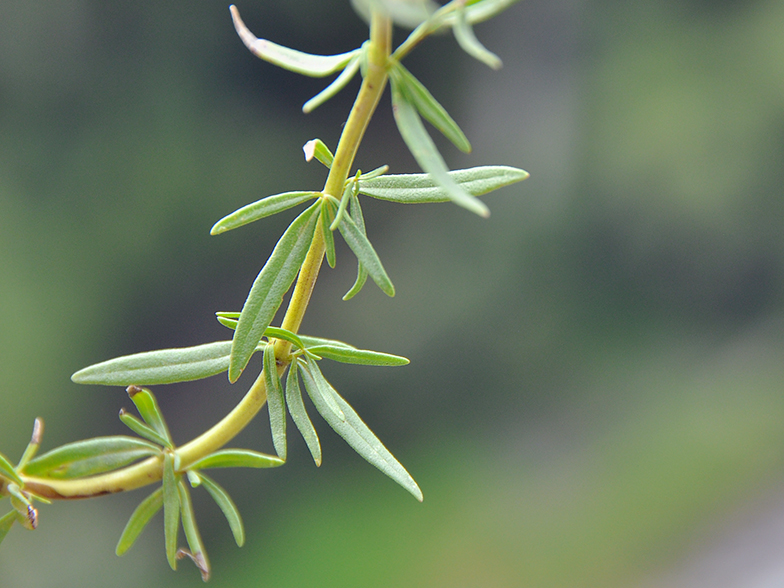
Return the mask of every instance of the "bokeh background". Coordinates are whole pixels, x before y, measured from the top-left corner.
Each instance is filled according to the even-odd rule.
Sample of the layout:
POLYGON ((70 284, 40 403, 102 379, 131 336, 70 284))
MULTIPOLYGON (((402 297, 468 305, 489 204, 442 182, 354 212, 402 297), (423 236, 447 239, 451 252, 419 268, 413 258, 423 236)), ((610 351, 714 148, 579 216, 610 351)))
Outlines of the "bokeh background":
MULTIPOLYGON (((475 148, 469 157, 440 142, 452 168, 495 163, 524 167, 532 178, 487 198, 493 215, 486 221, 448 204, 413 207, 367 202, 369 234, 399 291, 389 300, 371 284, 351 303, 339 299, 354 281, 355 261, 345 247, 338 250, 338 268, 323 272, 302 331, 409 356, 407 368, 324 367, 326 374, 416 478, 426 494, 422 505, 351 452, 320 420, 325 462, 317 471, 296 434, 284 469, 217 473, 244 513, 249 539, 238 550, 217 507, 196 491, 197 512, 214 570, 213 586, 545 587, 784 586, 784 3, 777 0, 526 0, 476 32, 505 62, 496 73, 463 55, 449 36, 430 39, 405 62, 463 126, 475 148)), ((228 338, 211 313, 237 309, 292 212, 216 238, 209 227, 224 214, 270 193, 322 187, 324 169, 304 162, 300 146, 316 136, 334 146, 357 85, 306 117, 299 107, 326 84, 276 69, 251 56, 236 37, 224 1, 2 0, 0 18, 0 451, 18 460, 37 415, 45 419, 44 450, 75 439, 123 432, 116 411, 130 404, 123 390, 76 386, 68 376, 85 365, 122 354, 228 338)), ((44 507, 35 534, 15 528, 0 549, 1 587, 194 586, 201 580, 187 561, 175 575, 165 564, 160 516, 124 558, 114 557, 116 540, 142 492, 44 507)), ((255 2, 238 5, 253 33, 302 50, 334 54, 359 46, 368 31, 346 1, 255 2)), ((222 375, 196 384, 156 388, 177 442, 184 442, 214 423, 240 398, 249 381, 230 386, 222 375)), ((396 132, 386 98, 356 162, 366 170, 388 162, 394 172, 417 170, 396 132)), ((236 444, 271 450, 263 412, 236 444)))

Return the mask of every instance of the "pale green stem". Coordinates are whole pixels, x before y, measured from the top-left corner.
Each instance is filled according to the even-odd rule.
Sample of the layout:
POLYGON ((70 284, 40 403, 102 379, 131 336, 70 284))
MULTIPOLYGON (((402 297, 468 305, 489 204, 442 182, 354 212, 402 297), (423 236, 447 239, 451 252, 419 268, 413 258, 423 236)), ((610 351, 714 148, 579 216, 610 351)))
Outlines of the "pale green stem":
MULTIPOLYGON (((365 131, 386 85, 387 79, 387 62, 391 49, 392 26, 388 17, 373 13, 371 21, 367 71, 359 92, 343 130, 323 192, 339 198, 341 194, 365 131)), ((80 479, 62 480, 24 476, 25 490, 50 499, 85 498, 135 489, 160 480, 162 476, 162 458, 152 457, 131 466, 105 474, 80 479)), ((189 465, 222 447, 242 431, 264 405, 267 398, 263 372, 258 377, 240 403, 223 419, 206 432, 176 450, 179 471, 185 470, 189 465)), ((326 251, 320 224, 299 274, 281 327, 296 333, 305 314, 326 251)), ((284 341, 277 341, 275 350, 281 375, 291 361, 289 354, 290 344, 284 341)))

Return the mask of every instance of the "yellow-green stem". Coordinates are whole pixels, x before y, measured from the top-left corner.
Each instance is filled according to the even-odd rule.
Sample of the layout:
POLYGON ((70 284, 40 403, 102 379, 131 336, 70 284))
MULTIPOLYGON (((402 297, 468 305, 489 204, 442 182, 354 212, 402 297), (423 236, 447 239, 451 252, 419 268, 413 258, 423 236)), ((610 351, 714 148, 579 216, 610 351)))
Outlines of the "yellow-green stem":
MULTIPOLYGON (((368 124, 387 83, 387 60, 391 51, 392 24, 388 17, 374 13, 371 20, 367 70, 359 92, 343 130, 323 192, 339 198, 368 124)), ((25 490, 50 499, 85 498, 135 489, 160 480, 162 476, 162 458, 152 457, 131 466, 108 473, 81 479, 61 480, 24 476, 25 490)), ((176 450, 179 471, 183 471, 191 464, 222 447, 237 435, 255 416, 264 405, 267 397, 263 376, 261 373, 238 405, 223 419, 209 430, 176 450)), ((302 321, 318 276, 325 250, 324 238, 319 225, 304 262, 300 269, 297 281, 281 326, 296 333, 302 321)), ((290 343, 278 341, 275 350, 281 375, 290 361, 290 343)))

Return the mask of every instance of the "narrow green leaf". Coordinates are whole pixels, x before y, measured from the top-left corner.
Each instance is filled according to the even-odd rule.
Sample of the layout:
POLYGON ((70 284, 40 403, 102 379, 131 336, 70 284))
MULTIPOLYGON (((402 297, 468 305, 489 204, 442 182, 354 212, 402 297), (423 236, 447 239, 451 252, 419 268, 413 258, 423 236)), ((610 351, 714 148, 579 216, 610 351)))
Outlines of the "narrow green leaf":
POLYGON ((271 431, 273 439, 273 444, 278 455, 282 460, 286 460, 287 453, 286 430, 286 417, 284 396, 277 370, 277 365, 273 342, 266 346, 263 357, 265 382, 267 393, 267 400, 271 431))
POLYGON ((321 228, 325 244, 325 251, 328 264, 333 269, 336 264, 336 253, 335 249, 334 236, 330 225, 331 225, 333 214, 332 210, 333 206, 330 199, 324 198, 322 202, 320 214, 321 228))
POLYGON ((356 182, 361 173, 358 170, 356 178, 349 180, 346 185, 333 220, 329 227, 333 231, 337 229, 347 208, 351 196, 356 190, 356 182))
POLYGON ((244 526, 239 511, 237 507, 226 491, 213 480, 200 472, 198 475, 203 486, 212 497, 226 518, 236 542, 239 547, 244 546, 245 537, 244 526))
POLYGON ((135 416, 129 413, 125 409, 121 409, 119 413, 119 419, 134 432, 138 435, 162 447, 167 447, 171 448, 171 443, 158 434, 154 429, 135 416))
MULTIPOLYGON (((346 294, 341 298, 345 301, 349 300, 359 293, 364 285, 368 274, 362 263, 358 261, 357 277, 354 284, 346 294)), ((359 198, 356 194, 352 194, 350 205, 350 215, 361 232, 366 235, 364 219, 361 209, 359 198)))
MULTIPOLYGON (((321 373, 316 361, 307 360, 300 364, 303 380, 306 390, 311 398, 318 397, 320 403, 316 406, 322 406, 329 410, 333 416, 340 420, 345 420, 345 416, 339 406, 335 398, 337 394, 321 373)), ((322 413, 320 407, 318 412, 322 413)))
MULTIPOLYGON (((450 202, 449 194, 427 174, 391 174, 367 180, 360 178, 359 193, 379 199, 406 204, 450 202)), ((479 196, 528 178, 529 174, 523 170, 507 166, 482 166, 461 170, 449 171, 449 177, 471 196, 479 196)))
POLYGON ((342 54, 328 56, 312 55, 278 45, 268 40, 256 38, 245 25, 241 19, 238 11, 233 4, 230 8, 235 28, 242 41, 251 52, 258 57, 268 62, 293 72, 312 77, 322 77, 336 72, 344 68, 354 56, 358 55, 359 49, 342 54))
POLYGON ((124 436, 108 436, 79 441, 63 445, 32 460, 25 467, 25 473, 34 476, 43 476, 59 479, 83 477, 118 469, 139 459, 158 454, 161 448, 143 439, 124 436))
MULTIPOLYGON (((305 346, 297 334, 282 328, 269 326, 265 331, 263 335, 269 339, 281 339, 289 342, 297 348, 302 350, 307 353, 305 346)), ((235 331, 240 312, 216 312, 217 320, 223 325, 235 331)), ((262 350, 264 345, 260 344, 256 350, 262 350)), ((322 359, 319 357, 314 355, 314 359, 322 359)))
POLYGON ((233 338, 229 371, 229 380, 235 383, 246 366, 257 345, 282 302, 282 298, 293 282, 306 256, 312 240, 318 218, 320 202, 316 202, 297 217, 284 233, 254 283, 246 300, 233 338))
POLYGON ((421 116, 427 120, 446 137, 459 149, 467 154, 471 151, 471 145, 464 133, 443 107, 432 95, 422 83, 417 80, 401 63, 395 63, 390 73, 397 87, 415 107, 421 116))
POLYGON ((369 241, 351 217, 352 216, 345 216, 339 226, 340 231, 344 239, 355 254, 358 260, 367 271, 370 276, 383 292, 391 297, 395 295, 395 289, 384 268, 377 254, 369 241))
POLYGON ((359 70, 360 66, 360 58, 358 53, 352 57, 342 72, 323 90, 304 104, 302 110, 306 114, 311 112, 316 108, 333 97, 349 83, 359 70))
POLYGON ((277 467, 286 463, 278 457, 245 449, 223 449, 215 452, 201 459, 189 466, 189 470, 198 470, 214 468, 236 467, 263 468, 277 467))
POLYGON ((322 457, 319 439, 316 431, 308 415, 303 401, 299 384, 298 371, 298 360, 291 363, 287 377, 285 394, 286 396, 286 404, 294 422, 304 439, 317 467, 321 465, 322 457))
POLYGON ((389 169, 389 165, 384 165, 369 171, 371 172, 363 173, 359 174, 357 179, 372 179, 380 176, 387 173, 389 169))
POLYGON ((18 471, 22 471, 27 463, 35 457, 40 446, 43 434, 43 420, 37 417, 34 422, 33 432, 31 436, 31 440, 28 444, 16 468, 18 471))
POLYGON ((4 455, 0 453, 0 475, 10 481, 15 483, 21 487, 24 483, 17 473, 14 467, 4 455))
MULTIPOLYGON (((303 368, 303 380, 316 408, 331 427, 361 456, 406 489, 420 501, 423 500, 422 492, 411 476, 386 448, 361 419, 349 404, 332 388, 333 398, 338 405, 345 418, 339 418, 332 408, 326 401, 326 394, 313 394, 311 389, 317 387, 312 385, 308 386, 308 377, 323 378, 317 368, 309 371, 303 368)), ((331 387, 325 380, 317 385, 323 391, 325 385, 331 387)))
POLYGON ((121 557, 134 543, 143 530, 155 514, 160 510, 163 505, 163 487, 156 490, 143 500, 134 511, 124 529, 116 547, 116 554, 121 557))
POLYGON ((232 341, 221 341, 190 347, 159 350, 134 354, 113 359, 87 367, 73 374, 71 378, 75 383, 85 384, 118 385, 126 386, 133 385, 156 385, 197 380, 218 374, 228 369, 232 341))
POLYGON ((308 350, 323 358, 343 363, 378 366, 399 366, 406 365, 411 362, 405 357, 374 351, 352 348, 348 349, 343 347, 321 346, 316 345, 308 350))
POLYGON ((146 423, 152 427, 154 431, 167 441, 167 447, 173 447, 170 433, 156 399, 149 389, 131 385, 126 390, 130 398, 134 403, 142 418, 146 423))
POLYGON ((181 514, 184 533, 189 547, 189 552, 181 549, 176 553, 178 558, 188 556, 194 563, 200 571, 202 580, 205 582, 209 580, 210 576, 210 566, 196 522, 195 515, 189 490, 184 480, 180 480, 178 487, 181 514))
POLYGON ((447 166, 424 127, 415 108, 393 82, 392 89, 393 112, 400 133, 415 159, 425 172, 431 175, 434 181, 442 187, 452 201, 461 206, 484 217, 489 216, 489 211, 483 203, 463 190, 449 175, 447 166))
POLYGON ((217 235, 240 227, 299 205, 318 196, 319 192, 309 191, 293 191, 269 196, 243 207, 224 217, 215 224, 210 231, 210 235, 217 235))
POLYGON ((332 153, 326 145, 320 139, 316 138, 309 141, 303 146, 306 161, 309 162, 314 158, 317 160, 330 170, 334 157, 332 153))
POLYGON ((0 543, 1 545, 3 540, 10 530, 17 518, 17 512, 12 510, 6 514, 0 517, 0 543))
POLYGON ((176 570, 176 560, 180 512, 180 504, 177 478, 174 469, 174 454, 168 450, 163 457, 163 474, 162 479, 164 522, 165 547, 168 563, 172 569, 176 570))
POLYGON ((457 11, 457 19, 453 27, 454 34, 458 43, 466 53, 496 70, 502 68, 502 61, 498 56, 486 49, 476 37, 472 28, 467 19, 467 9, 462 5, 457 11))

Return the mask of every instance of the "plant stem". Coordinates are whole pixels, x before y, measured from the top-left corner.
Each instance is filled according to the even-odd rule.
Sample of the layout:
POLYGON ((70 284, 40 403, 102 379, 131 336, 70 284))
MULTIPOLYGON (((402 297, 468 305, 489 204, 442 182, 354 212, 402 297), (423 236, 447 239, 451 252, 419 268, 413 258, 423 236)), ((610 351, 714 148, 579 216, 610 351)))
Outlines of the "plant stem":
MULTIPOLYGON (((340 138, 335 155, 323 192, 339 199, 368 124, 376 108, 387 82, 387 61, 391 52, 392 24, 388 17, 374 12, 371 19, 367 70, 360 89, 340 138)), ((135 489, 160 480, 162 476, 162 458, 156 456, 119 470, 81 479, 56 480, 22 475, 26 490, 49 499, 85 498, 135 489)), ((184 471, 189 465, 222 447, 242 431, 266 403, 267 395, 262 372, 242 399, 228 415, 206 432, 176 450, 179 471, 184 471)), ((296 333, 302 321, 315 285, 325 252, 324 240, 320 224, 301 269, 281 327, 296 333)), ((290 343, 278 340, 275 347, 279 374, 283 373, 290 362, 290 343)))

